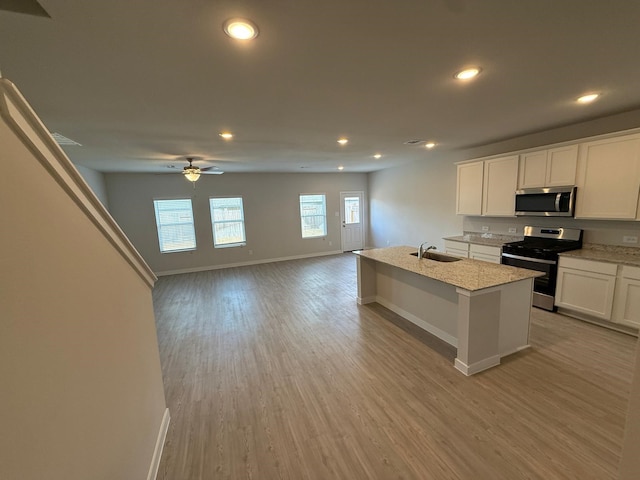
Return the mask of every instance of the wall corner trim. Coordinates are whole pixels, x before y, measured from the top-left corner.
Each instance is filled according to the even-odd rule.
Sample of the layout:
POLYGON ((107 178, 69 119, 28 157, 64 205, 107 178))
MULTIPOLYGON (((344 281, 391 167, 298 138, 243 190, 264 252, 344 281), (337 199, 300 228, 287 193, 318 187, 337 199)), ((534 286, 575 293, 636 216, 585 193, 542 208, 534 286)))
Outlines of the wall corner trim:
POLYGON ((151 269, 98 198, 59 145, 54 140, 46 127, 14 84, 5 78, 0 78, 0 116, 23 143, 33 154, 48 173, 85 214, 90 221, 102 232, 104 236, 146 283, 152 288, 157 278, 151 269))
POLYGON ((170 416, 169 409, 166 407, 160 427, 151 463, 147 477, 147 480, 156 480, 157 475, 163 451, 164 445, 170 422, 170 416))

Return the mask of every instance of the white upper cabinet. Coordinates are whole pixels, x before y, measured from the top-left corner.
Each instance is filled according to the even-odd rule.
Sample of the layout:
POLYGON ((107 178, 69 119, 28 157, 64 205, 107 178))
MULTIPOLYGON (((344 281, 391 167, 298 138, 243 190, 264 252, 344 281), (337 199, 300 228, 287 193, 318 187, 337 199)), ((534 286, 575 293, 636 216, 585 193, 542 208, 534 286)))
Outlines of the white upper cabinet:
POLYGON ((461 164, 457 165, 457 192, 456 213, 464 215, 509 216, 515 216, 515 192, 517 187, 518 173, 518 155, 503 157, 461 164))
POLYGON ((515 216, 515 192, 517 188, 518 176, 518 155, 497 158, 484 161, 484 171, 482 215, 491 216, 515 216))
POLYGON ((571 145, 540 151, 530 152, 520 155, 518 188, 532 188, 575 185, 575 183, 578 154, 578 145, 571 145))
POLYGON ((464 215, 482 215, 483 177, 483 161, 478 162, 459 164, 457 168, 456 213, 464 215))
POLYGON ((518 184, 519 188, 529 188, 544 187, 546 175, 547 151, 543 150, 544 151, 531 152, 520 155, 519 179, 518 184))
POLYGON ((577 172, 577 193, 575 217, 590 219, 609 219, 632 220, 637 219, 638 201, 640 186, 640 134, 636 134, 583 143, 581 147, 577 172))

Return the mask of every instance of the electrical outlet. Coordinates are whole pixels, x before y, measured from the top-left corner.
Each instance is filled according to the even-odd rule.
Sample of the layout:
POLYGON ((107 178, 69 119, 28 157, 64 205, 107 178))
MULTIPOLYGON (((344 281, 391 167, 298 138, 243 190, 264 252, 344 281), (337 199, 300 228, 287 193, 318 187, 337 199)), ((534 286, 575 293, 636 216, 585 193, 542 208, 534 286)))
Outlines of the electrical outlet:
POLYGON ((329 241, 329 246, 332 246, 332 241, 329 241))
POLYGON ((485 232, 489 231, 489 226, 482 226, 482 231, 485 232))
POLYGON ((251 250, 248 250, 248 254, 251 255, 253 254, 253 250, 249 249, 251 250))
POLYGON ((386 243, 387 246, 391 245, 390 244, 390 240, 387 240, 386 243))
POLYGON ((518 231, 517 230, 515 227, 510 227, 508 230, 509 233, 514 234, 518 231))
POLYGON ((636 244, 638 243, 638 237, 636 236, 623 236, 623 243, 636 244))

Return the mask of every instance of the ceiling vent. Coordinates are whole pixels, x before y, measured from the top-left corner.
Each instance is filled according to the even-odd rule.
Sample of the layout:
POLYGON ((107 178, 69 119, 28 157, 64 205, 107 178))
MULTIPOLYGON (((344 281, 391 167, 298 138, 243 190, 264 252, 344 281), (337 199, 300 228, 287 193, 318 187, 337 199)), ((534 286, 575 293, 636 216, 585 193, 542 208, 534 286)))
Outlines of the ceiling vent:
POLYGON ((45 9, 35 0, 0 0, 0 10, 8 11, 49 18, 51 18, 45 9))
POLYGON ((81 144, 66 137, 58 133, 51 133, 51 135, 58 145, 63 146, 82 146, 81 144))

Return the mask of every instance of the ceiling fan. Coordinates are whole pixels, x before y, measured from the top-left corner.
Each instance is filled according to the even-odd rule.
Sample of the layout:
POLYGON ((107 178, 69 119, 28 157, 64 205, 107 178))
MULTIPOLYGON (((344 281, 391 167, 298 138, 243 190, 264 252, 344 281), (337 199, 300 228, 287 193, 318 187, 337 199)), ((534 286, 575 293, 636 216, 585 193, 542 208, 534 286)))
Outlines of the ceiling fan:
POLYGON ((217 167, 213 166, 201 168, 192 164, 195 159, 192 157, 186 157, 187 162, 188 161, 189 165, 184 167, 181 173, 183 174, 188 181, 195 183, 199 179, 201 174, 215 174, 217 175, 225 173, 217 167))

